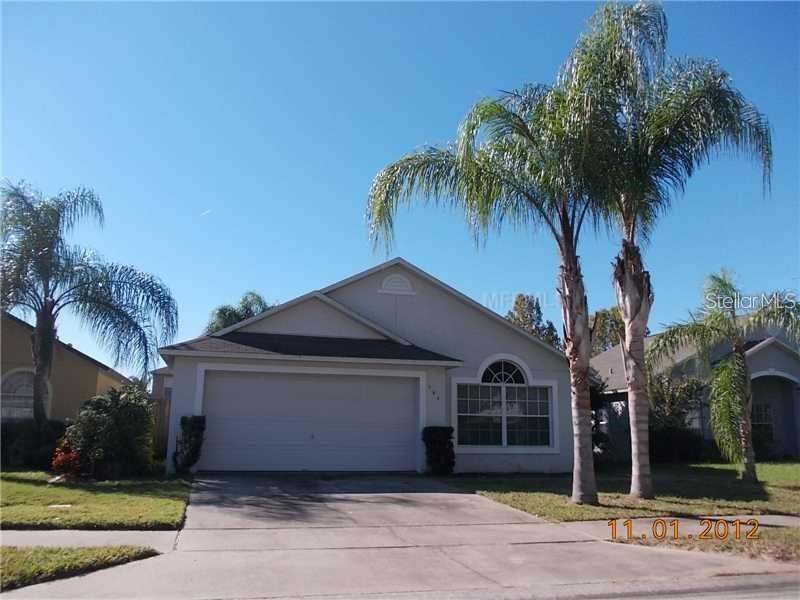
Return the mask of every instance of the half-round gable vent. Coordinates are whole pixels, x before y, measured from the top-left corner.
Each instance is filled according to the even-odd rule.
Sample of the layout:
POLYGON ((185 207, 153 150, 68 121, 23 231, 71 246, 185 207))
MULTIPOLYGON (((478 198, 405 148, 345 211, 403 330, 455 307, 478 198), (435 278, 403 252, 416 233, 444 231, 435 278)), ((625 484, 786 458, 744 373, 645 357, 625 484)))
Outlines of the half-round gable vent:
POLYGON ((398 274, 392 274, 383 279, 379 292, 382 293, 404 295, 410 295, 414 294, 414 291, 410 281, 405 276, 398 274))

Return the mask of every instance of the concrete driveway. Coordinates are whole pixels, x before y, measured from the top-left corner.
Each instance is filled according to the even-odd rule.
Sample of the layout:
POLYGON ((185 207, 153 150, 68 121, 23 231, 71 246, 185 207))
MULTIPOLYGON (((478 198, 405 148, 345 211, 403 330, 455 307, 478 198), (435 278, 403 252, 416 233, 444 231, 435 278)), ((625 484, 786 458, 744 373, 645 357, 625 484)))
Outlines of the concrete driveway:
POLYGON ((772 562, 734 558, 716 554, 655 549, 603 542, 574 527, 546 523, 527 514, 476 495, 461 493, 431 479, 416 476, 298 477, 207 475, 196 478, 184 528, 177 536, 173 551, 150 559, 70 579, 30 587, 6 594, 10 597, 61 598, 189 598, 196 599, 302 597, 320 595, 347 598, 374 594, 381 598, 504 598, 614 596, 625 590, 633 595, 685 590, 698 597, 704 589, 729 596, 755 597, 760 590, 779 595, 797 590, 795 568, 772 562), (748 577, 719 577, 744 574, 748 577))

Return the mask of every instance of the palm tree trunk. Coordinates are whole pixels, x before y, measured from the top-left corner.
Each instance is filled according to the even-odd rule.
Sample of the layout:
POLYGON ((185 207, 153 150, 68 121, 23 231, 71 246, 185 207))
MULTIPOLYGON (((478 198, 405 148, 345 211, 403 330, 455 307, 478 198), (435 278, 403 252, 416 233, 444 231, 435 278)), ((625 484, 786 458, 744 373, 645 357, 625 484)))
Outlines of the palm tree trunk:
POLYGON ((625 367, 631 440, 631 461, 632 465, 630 495, 637 499, 654 497, 649 455, 649 400, 646 377, 644 339, 651 307, 654 300, 649 273, 644 268, 640 250, 632 241, 624 239, 620 252, 615 261, 613 278, 619 311, 625 326, 624 338, 621 342, 625 367))
POLYGON ((31 335, 32 345, 32 354, 34 369, 33 394, 33 411, 34 419, 38 426, 42 427, 47 419, 46 415, 44 401, 48 391, 47 384, 51 370, 55 337, 55 319, 49 308, 53 301, 47 301, 44 308, 36 314, 36 324, 31 335))
POLYGON ((587 301, 578 257, 572 248, 566 247, 563 252, 559 280, 559 293, 561 298, 564 321, 564 336, 565 352, 569 361, 574 451, 573 480, 572 501, 579 504, 597 504, 598 500, 593 458, 591 405, 589 386, 589 364, 591 352, 591 342, 588 321, 587 301))
POLYGON ((743 467, 742 479, 754 483, 758 482, 755 455, 752 437, 752 388, 749 368, 746 367, 746 358, 743 347, 735 350, 740 353, 742 362, 745 366, 744 372, 746 379, 745 385, 746 395, 743 417, 740 426, 740 436, 742 445, 743 467))

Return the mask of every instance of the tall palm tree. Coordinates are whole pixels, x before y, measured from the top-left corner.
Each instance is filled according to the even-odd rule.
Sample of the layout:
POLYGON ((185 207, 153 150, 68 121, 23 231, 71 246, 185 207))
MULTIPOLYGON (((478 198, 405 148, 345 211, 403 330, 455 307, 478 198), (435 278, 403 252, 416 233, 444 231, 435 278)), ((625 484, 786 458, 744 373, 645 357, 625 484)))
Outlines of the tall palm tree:
POLYGON ((580 235, 586 226, 602 220, 603 208, 594 200, 604 196, 593 188, 592 174, 600 173, 606 156, 602 149, 608 141, 594 135, 605 130, 593 122, 606 120, 607 116, 597 114, 595 106, 575 82, 566 79, 553 86, 528 86, 476 104, 462 123, 456 143, 442 147, 428 147, 412 153, 385 167, 375 178, 370 189, 367 212, 372 240, 392 245, 394 218, 398 205, 419 200, 453 205, 461 209, 478 237, 485 235, 491 226, 499 226, 509 220, 516 225, 533 227, 547 231, 555 240, 560 256, 558 283, 564 322, 564 349, 569 363, 574 447, 574 463, 572 501, 579 503, 597 503, 591 434, 591 411, 589 385, 590 338, 587 301, 578 251, 580 235))
POLYGON ((568 64, 568 71, 583 73, 588 94, 607 105, 606 113, 615 115, 608 127, 616 132, 616 140, 607 150, 614 155, 614 165, 608 172, 611 203, 621 236, 621 247, 613 266, 613 284, 624 327, 623 352, 628 391, 632 463, 631 496, 648 498, 653 496, 648 437, 649 407, 645 370, 644 339, 654 296, 650 274, 645 268, 639 243, 648 240, 659 216, 669 208, 673 194, 682 192, 693 173, 719 152, 733 152, 755 160, 762 166, 765 188, 769 185, 772 160, 770 128, 766 118, 737 90, 728 74, 716 62, 703 59, 674 60, 666 57, 667 21, 661 5, 639 2, 632 4, 606 4, 592 18, 588 32, 580 38, 568 64))
POLYGON ((241 298, 237 306, 228 304, 218 306, 212 311, 210 319, 205 329, 205 334, 211 334, 218 331, 269 310, 271 306, 261 295, 254 291, 247 291, 241 298))
POLYGON ((752 402, 751 375, 746 359, 748 335, 776 329, 795 343, 800 343, 800 305, 793 294, 778 291, 761 297, 769 300, 749 313, 737 314, 737 306, 742 295, 729 274, 724 271, 707 277, 704 294, 705 304, 687 321, 674 324, 656 338, 648 351, 648 359, 656 364, 662 363, 682 348, 695 347, 706 365, 712 351, 722 349, 731 351, 712 367, 710 379, 711 427, 718 446, 724 457, 732 462, 743 462, 743 480, 757 481, 751 418, 752 402))
POLYGON ((0 305, 3 310, 18 309, 35 314, 35 325, 31 340, 34 370, 33 409, 35 421, 41 425, 46 418, 43 403, 52 362, 58 319, 64 309, 71 311, 111 353, 117 363, 137 364, 145 377, 156 356, 159 343, 169 343, 176 333, 178 321, 177 306, 167 287, 157 278, 128 266, 106 262, 92 252, 67 243, 67 236, 82 220, 91 219, 102 226, 103 214, 101 202, 91 189, 79 188, 47 198, 27 185, 5 183, 2 187, 2 247, 0 251, 0 305))

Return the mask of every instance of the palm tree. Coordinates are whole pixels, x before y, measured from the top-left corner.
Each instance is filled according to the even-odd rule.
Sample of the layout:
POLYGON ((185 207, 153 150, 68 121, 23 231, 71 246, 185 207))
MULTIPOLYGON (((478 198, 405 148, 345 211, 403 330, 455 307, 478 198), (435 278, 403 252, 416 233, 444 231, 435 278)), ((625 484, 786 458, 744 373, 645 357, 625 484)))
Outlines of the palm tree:
POLYGON ((593 200, 604 196, 594 188, 591 175, 602 172, 606 153, 601 150, 607 142, 594 134, 605 130, 593 121, 604 121, 609 117, 598 114, 590 98, 581 92, 578 82, 566 78, 553 86, 528 86, 476 104, 461 124, 457 143, 442 147, 428 147, 412 153, 385 167, 375 178, 370 189, 367 214, 373 242, 384 241, 388 247, 392 244, 394 218, 398 205, 416 200, 453 205, 461 209, 477 237, 485 235, 492 224, 499 228, 507 219, 517 225, 545 229, 555 240, 560 256, 558 284, 564 323, 564 349, 569 363, 574 443, 573 502, 597 504, 591 433, 591 411, 589 385, 590 338, 587 300, 578 252, 580 236, 585 226, 602 220, 603 209, 593 200))
POLYGON ((33 408, 35 421, 40 425, 46 420, 43 401, 51 367, 58 319, 64 309, 71 311, 111 353, 117 363, 137 364, 145 377, 156 356, 159 343, 168 343, 175 335, 178 323, 177 306, 167 287, 157 278, 128 266, 106 262, 92 252, 67 243, 66 237, 82 220, 91 219, 103 225, 102 203, 91 189, 79 188, 47 198, 23 183, 15 186, 7 182, 2 187, 2 248, 0 252, 0 305, 3 310, 18 309, 35 313, 35 325, 31 340, 34 369, 33 408))
POLYGON ((209 335, 215 332, 223 329, 269 310, 271 306, 261 295, 254 291, 247 291, 241 298, 238 305, 234 306, 229 304, 221 305, 217 307, 212 311, 210 319, 205 329, 205 334, 209 335))
POLYGON ((746 314, 737 314, 736 308, 742 295, 733 282, 731 276, 723 270, 720 274, 709 276, 706 281, 704 298, 706 304, 687 321, 674 324, 656 338, 648 351, 648 360, 657 364, 667 360, 679 350, 688 347, 695 347, 704 363, 708 365, 710 353, 715 350, 730 349, 730 353, 717 362, 711 370, 709 389, 711 408, 711 425, 715 440, 724 457, 732 462, 743 462, 743 480, 757 481, 755 457, 752 439, 751 408, 752 404, 751 377, 745 354, 748 336, 771 329, 778 329, 793 342, 800 343, 800 307, 794 295, 786 292, 775 292, 761 297, 769 299, 758 308, 746 314))
POLYGON ((765 188, 769 185, 772 160, 770 128, 766 119, 734 86, 730 77, 716 62, 703 59, 671 60, 666 56, 667 20, 661 5, 639 2, 632 4, 606 4, 591 19, 589 31, 579 40, 568 64, 568 71, 582 73, 590 95, 607 106, 606 113, 615 115, 608 128, 616 131, 616 140, 607 150, 614 155, 613 168, 608 171, 611 204, 621 236, 621 247, 613 267, 613 284, 624 327, 623 351, 628 391, 632 463, 631 496, 648 498, 653 496, 648 437, 649 407, 645 370, 644 339, 654 296, 650 274, 645 268, 639 243, 648 240, 659 216, 668 209, 674 192, 682 192, 692 174, 719 152, 731 151, 755 160, 762 166, 765 188))

